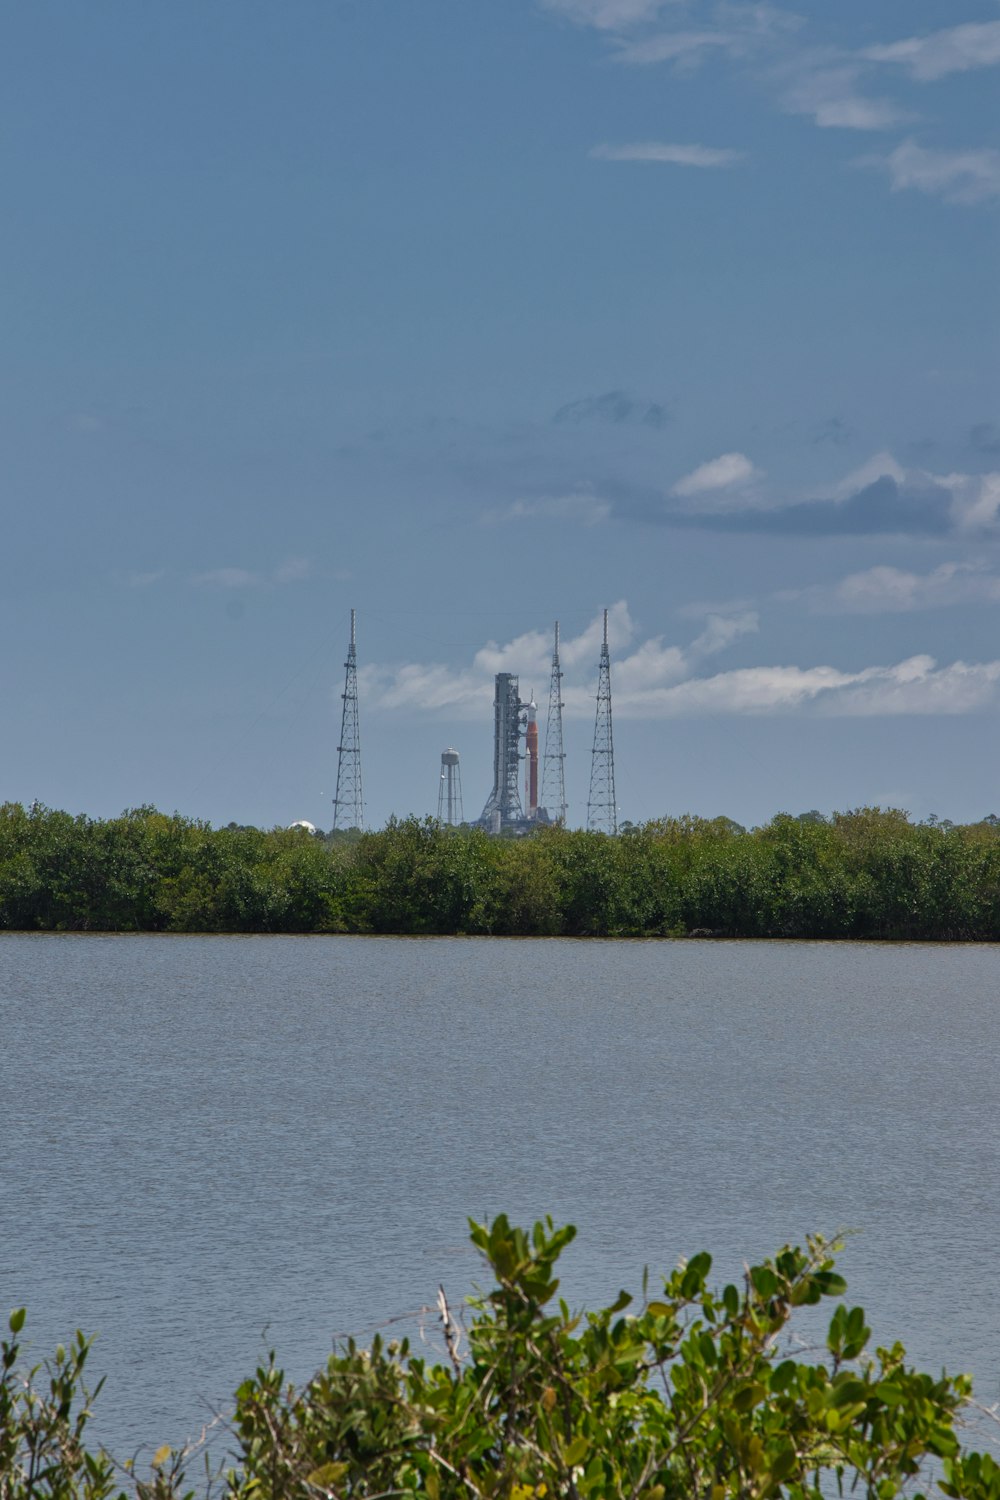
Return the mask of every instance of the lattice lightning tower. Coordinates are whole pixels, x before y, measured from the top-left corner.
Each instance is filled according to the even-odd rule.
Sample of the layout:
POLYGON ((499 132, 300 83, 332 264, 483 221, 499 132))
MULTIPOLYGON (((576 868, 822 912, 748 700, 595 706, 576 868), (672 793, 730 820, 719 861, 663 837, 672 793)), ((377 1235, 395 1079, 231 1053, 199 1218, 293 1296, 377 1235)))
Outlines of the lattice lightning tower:
POLYGON ((554 821, 565 823, 567 808, 565 789, 565 756, 563 746, 561 683, 563 675, 559 655, 559 624, 556 620, 555 626, 544 756, 540 800, 540 804, 554 821))
POLYGON ((603 618, 603 641, 600 659, 594 738, 588 803, 587 830, 617 834, 617 809, 616 805, 612 719, 610 663, 608 644, 608 612, 605 608, 603 618))
POLYGON ((347 660, 340 740, 338 747, 338 766, 333 825, 334 830, 363 827, 363 802, 357 683, 355 610, 351 608, 350 641, 347 660))

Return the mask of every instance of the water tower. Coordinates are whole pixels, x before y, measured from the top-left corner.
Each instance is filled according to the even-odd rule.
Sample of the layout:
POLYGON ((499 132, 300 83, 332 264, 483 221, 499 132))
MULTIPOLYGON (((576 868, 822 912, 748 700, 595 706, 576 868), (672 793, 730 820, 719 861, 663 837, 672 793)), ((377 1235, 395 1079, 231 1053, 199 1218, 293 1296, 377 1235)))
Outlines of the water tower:
POLYGON ((459 826, 463 821, 463 810, 459 752, 450 746, 442 752, 438 798, 437 819, 438 823, 447 826, 459 826))

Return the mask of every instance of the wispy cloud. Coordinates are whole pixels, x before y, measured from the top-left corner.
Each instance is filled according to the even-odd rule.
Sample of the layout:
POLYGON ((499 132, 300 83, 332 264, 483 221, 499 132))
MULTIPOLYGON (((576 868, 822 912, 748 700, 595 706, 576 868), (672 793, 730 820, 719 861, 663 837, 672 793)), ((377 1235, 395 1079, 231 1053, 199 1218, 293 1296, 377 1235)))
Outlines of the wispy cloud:
MULTIPOLYGON (((655 720, 716 715, 773 715, 811 713, 847 716, 969 714, 997 700, 1000 677, 1000 661, 972 664, 959 661, 942 666, 929 656, 919 655, 891 664, 846 671, 832 666, 759 665, 706 674, 702 667, 715 654, 757 631, 756 613, 709 617, 700 635, 687 646, 669 643, 660 635, 639 639, 625 601, 619 601, 609 613, 614 711, 619 718, 655 720)), ((518 673, 526 690, 547 679, 552 640, 547 631, 535 630, 502 645, 489 641, 466 667, 412 662, 390 666, 368 665, 359 672, 359 686, 371 711, 431 714, 477 720, 488 714, 495 672, 506 670, 518 673)), ((602 617, 596 614, 583 632, 562 642, 565 712, 569 719, 586 720, 592 716, 602 617)))
MULTIPOLYGON (((780 109, 809 117, 818 128, 862 132, 883 131, 915 122, 917 115, 877 89, 876 81, 892 70, 918 82, 930 82, 954 74, 1000 64, 1000 21, 972 22, 859 49, 809 45, 805 19, 766 3, 720 3, 702 7, 703 25, 668 25, 672 13, 676 18, 681 0, 540 0, 544 8, 604 33, 617 63, 637 67, 663 66, 689 70, 717 57, 745 69, 771 90, 780 109)), ((956 204, 975 205, 1000 197, 1000 151, 986 145, 955 149, 922 146, 911 138, 884 155, 865 157, 859 164, 881 169, 894 191, 914 189, 956 204)), ((602 143, 590 153, 597 159, 719 168, 733 165, 740 155, 729 148, 642 141, 620 145, 602 143)))
POLYGON ((905 67, 914 79, 921 82, 934 81, 950 74, 1000 64, 1000 20, 978 23, 968 23, 927 34, 865 49, 863 56, 874 62, 896 64, 905 67))
POLYGON ((797 16, 766 3, 735 4, 722 2, 714 7, 714 24, 696 28, 661 30, 645 35, 632 35, 618 39, 615 61, 636 67, 671 63, 675 68, 688 70, 698 66, 713 55, 733 59, 744 59, 765 52, 798 31, 801 21, 797 16))
POLYGON ((744 454, 731 451, 701 465, 675 483, 672 492, 676 497, 689 498, 720 490, 726 490, 745 485, 760 476, 760 472, 744 454))
POLYGON ((879 168, 888 174, 893 192, 913 189, 959 204, 974 205, 1000 196, 1000 150, 986 147, 950 150, 921 147, 914 139, 907 139, 886 156, 868 156, 861 159, 859 165, 879 168))
POLYGON ((222 567, 198 573, 192 576, 192 582, 196 585, 202 587, 226 589, 242 589, 261 586, 262 580, 259 574, 237 567, 222 567))
POLYGON ((312 565, 309 560, 301 557, 294 557, 286 560, 275 570, 274 577, 275 583, 282 585, 305 580, 312 574, 312 565))
POLYGON ((787 593, 781 597, 803 602, 816 614, 868 614, 901 613, 952 606, 1000 602, 1000 577, 990 572, 984 562, 954 561, 944 563, 927 573, 921 574, 889 566, 877 566, 850 574, 832 585, 811 587, 787 593))
POLYGON ((622 30, 638 24, 654 21, 665 6, 666 0, 541 0, 543 8, 577 23, 608 31, 622 30))
POLYGON ((611 504, 589 490, 559 495, 516 500, 510 506, 486 513, 483 519, 486 524, 534 520, 563 522, 591 527, 608 519, 612 512, 611 504))
POLYGON ((833 716, 953 715, 973 712, 996 700, 1000 661, 969 665, 960 661, 940 668, 932 657, 920 655, 889 666, 874 666, 848 673, 829 666, 810 667, 770 666, 747 668, 687 681, 644 698, 642 717, 666 718, 683 716, 784 714, 810 712, 833 716))
POLYGON ((634 397, 624 390, 612 390, 599 395, 580 398, 561 406, 552 417, 553 425, 580 425, 592 423, 616 425, 637 424, 659 429, 669 422, 669 411, 663 403, 634 397))
POLYGON ((265 589, 301 581, 311 575, 311 564, 304 558, 289 558, 270 573, 264 573, 233 566, 225 566, 193 574, 190 582, 200 587, 228 590, 241 590, 257 588, 265 589))
POLYGON ((846 62, 835 65, 815 65, 807 60, 795 64, 796 77, 783 89, 782 104, 788 112, 810 116, 818 127, 855 130, 882 130, 896 125, 911 117, 887 98, 873 98, 863 93, 859 87, 861 70, 857 65, 846 62))
POLYGON ((686 67, 696 66, 712 53, 732 56, 745 50, 743 40, 738 33, 724 30, 700 30, 663 33, 621 45, 615 54, 616 60, 627 65, 643 66, 670 63, 686 67))
POLYGON ((743 153, 727 148, 715 148, 697 144, 673 144, 654 142, 644 142, 619 146, 599 145, 592 148, 589 154, 593 158, 607 161, 669 164, 705 168, 715 168, 729 166, 742 158, 743 153))

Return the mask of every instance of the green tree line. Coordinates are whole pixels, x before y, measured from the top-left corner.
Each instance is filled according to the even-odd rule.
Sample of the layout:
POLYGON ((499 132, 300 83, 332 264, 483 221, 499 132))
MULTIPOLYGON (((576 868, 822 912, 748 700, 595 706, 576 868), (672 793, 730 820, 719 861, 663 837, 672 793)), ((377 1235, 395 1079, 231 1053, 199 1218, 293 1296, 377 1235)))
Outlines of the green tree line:
POLYGON ((774 938, 1000 940, 1000 826, 994 818, 963 827, 933 820, 915 825, 900 811, 865 808, 825 817, 779 815, 762 827, 746 830, 726 818, 666 818, 627 828, 617 837, 549 826, 520 839, 494 838, 477 829, 443 829, 432 820, 394 819, 382 830, 323 839, 300 829, 220 827, 142 806, 105 821, 34 806, 0 806, 0 930, 341 933, 636 937, 701 935, 774 938))
POLYGON ((1000 1500, 1000 1468, 988 1453, 964 1450, 956 1430, 972 1409, 969 1378, 927 1374, 909 1366, 900 1344, 872 1349, 863 1309, 846 1305, 830 1245, 817 1238, 746 1269, 740 1285, 710 1286, 711 1256, 696 1254, 637 1302, 626 1292, 597 1312, 576 1313, 558 1298, 557 1260, 575 1230, 538 1222, 530 1235, 500 1215, 492 1224, 471 1223, 471 1237, 488 1271, 493 1288, 471 1300, 471 1322, 456 1318, 440 1292, 440 1362, 412 1354, 406 1342, 339 1345, 321 1371, 301 1390, 288 1385, 273 1356, 239 1387, 226 1419, 230 1451, 195 1488, 187 1478, 199 1451, 166 1445, 120 1464, 85 1440, 91 1401, 83 1381, 90 1344, 80 1333, 49 1362, 26 1373, 19 1369, 24 1309, 15 1310, 0 1349, 0 1495, 5 1500, 207 1500, 377 1500, 418 1495, 440 1500, 819 1500, 834 1494, 886 1500, 901 1495, 945 1495, 960 1500, 1000 1500), (802 1311, 837 1298, 824 1332, 813 1322, 800 1327, 802 1311))

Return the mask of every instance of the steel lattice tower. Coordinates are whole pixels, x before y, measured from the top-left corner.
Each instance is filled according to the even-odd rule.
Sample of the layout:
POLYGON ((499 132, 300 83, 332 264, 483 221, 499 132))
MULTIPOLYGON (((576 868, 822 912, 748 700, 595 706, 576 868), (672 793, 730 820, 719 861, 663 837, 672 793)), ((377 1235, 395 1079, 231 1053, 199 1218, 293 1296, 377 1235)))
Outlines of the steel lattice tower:
POLYGON ((565 756, 563 746, 561 683, 563 675, 559 655, 559 624, 556 620, 555 625, 553 650, 540 803, 554 821, 565 823, 567 808, 565 789, 565 756))
POLYGON ((333 827, 334 831, 363 827, 363 803, 357 679, 355 610, 351 608, 350 642, 346 664, 346 673, 340 741, 338 747, 338 765, 333 827))
POLYGON ((441 770, 438 797, 437 822, 445 826, 459 826, 464 819, 461 783, 460 760, 458 751, 450 747, 441 753, 441 770))
POLYGON ((617 835, 617 813, 615 787, 610 666, 608 643, 608 612, 605 608, 603 618, 603 641, 600 659, 594 738, 588 803, 587 830, 617 835))

